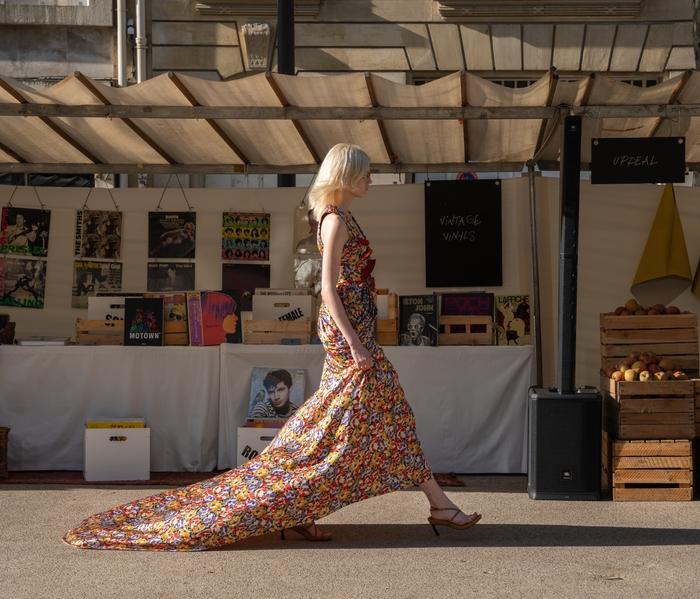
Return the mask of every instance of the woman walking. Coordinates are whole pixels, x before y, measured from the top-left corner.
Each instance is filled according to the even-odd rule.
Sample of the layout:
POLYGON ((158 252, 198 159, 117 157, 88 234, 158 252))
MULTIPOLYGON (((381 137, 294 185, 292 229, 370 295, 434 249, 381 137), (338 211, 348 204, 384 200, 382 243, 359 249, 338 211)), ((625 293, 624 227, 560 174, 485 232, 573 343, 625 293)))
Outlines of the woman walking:
POLYGON ((432 476, 416 436, 414 418, 394 369, 374 339, 376 314, 371 273, 375 264, 369 243, 349 209, 353 202, 366 193, 370 180, 368 156, 358 147, 339 143, 327 153, 309 196, 318 224, 318 244, 322 254, 322 300, 317 329, 327 354, 319 388, 290 418, 266 449, 246 464, 202 482, 136 500, 89 517, 63 537, 67 543, 84 548, 107 549, 204 550, 223 546, 254 535, 290 529, 312 541, 329 541, 332 536, 315 525, 316 520, 351 503, 400 489, 419 485, 428 498, 431 524, 461 529, 470 527, 482 517, 478 514, 466 515, 448 498, 432 476))

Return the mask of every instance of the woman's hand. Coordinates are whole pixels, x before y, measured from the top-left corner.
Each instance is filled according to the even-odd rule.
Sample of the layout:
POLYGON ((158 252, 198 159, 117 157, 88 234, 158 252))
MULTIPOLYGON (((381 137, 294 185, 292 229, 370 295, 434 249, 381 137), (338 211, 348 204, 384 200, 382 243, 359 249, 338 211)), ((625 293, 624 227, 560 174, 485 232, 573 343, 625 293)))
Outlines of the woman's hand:
POLYGON ((350 346, 353 359, 360 370, 365 371, 371 369, 373 363, 373 359, 369 351, 359 342, 350 346))

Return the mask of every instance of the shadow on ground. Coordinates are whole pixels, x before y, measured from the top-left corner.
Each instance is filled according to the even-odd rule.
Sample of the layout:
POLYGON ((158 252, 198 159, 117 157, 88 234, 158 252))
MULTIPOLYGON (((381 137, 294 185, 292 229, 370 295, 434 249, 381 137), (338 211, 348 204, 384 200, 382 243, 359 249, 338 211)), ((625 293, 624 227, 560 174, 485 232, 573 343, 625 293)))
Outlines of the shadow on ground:
POLYGON ((408 524, 404 525, 326 525, 323 529, 334 533, 334 539, 328 543, 316 543, 303 540, 292 532, 286 533, 287 541, 281 541, 278 535, 267 535, 241 541, 223 550, 286 549, 291 544, 320 549, 359 549, 418 548, 439 546, 460 547, 631 547, 658 546, 687 546, 700 545, 700 529, 644 528, 524 524, 479 524, 465 532, 440 527, 440 536, 436 536, 427 523, 423 525, 408 524))

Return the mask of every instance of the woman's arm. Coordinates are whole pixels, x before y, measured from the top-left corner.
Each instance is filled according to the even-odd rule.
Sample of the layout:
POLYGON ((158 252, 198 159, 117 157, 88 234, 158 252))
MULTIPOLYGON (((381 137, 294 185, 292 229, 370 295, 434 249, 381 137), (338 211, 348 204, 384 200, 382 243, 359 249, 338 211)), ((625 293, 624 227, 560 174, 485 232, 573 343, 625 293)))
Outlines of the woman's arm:
POLYGON ((365 370, 371 367, 372 361, 371 355, 362 344, 356 332, 351 325, 336 289, 336 285, 340 274, 342 250, 344 245, 348 238, 347 230, 339 216, 334 214, 328 214, 321 223, 321 235, 324 250, 322 261, 321 296, 328 309, 330 314, 348 343, 355 361, 360 369, 365 370))

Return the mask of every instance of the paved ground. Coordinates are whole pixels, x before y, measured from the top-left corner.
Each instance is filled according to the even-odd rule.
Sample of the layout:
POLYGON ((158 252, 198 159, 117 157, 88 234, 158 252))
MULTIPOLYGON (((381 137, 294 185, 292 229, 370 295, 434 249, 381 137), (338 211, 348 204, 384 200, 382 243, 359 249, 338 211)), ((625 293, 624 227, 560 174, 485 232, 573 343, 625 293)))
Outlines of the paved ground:
POLYGON ((420 491, 406 491, 375 498, 343 509, 321 521, 336 534, 332 543, 313 543, 268 536, 243 541, 229 550, 197 553, 156 553, 78 550, 60 543, 61 534, 85 516, 159 489, 46 485, 0 485, 0 598, 137 597, 239 597, 259 599, 277 597, 405 598, 476 597, 700 597, 700 503, 634 503, 530 501, 526 494, 524 477, 500 477, 463 477, 468 486, 447 492, 463 509, 483 511, 484 521, 469 531, 444 530, 438 538, 426 522, 427 504, 420 491))

